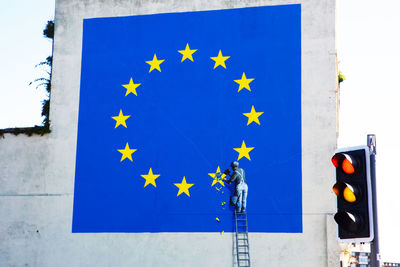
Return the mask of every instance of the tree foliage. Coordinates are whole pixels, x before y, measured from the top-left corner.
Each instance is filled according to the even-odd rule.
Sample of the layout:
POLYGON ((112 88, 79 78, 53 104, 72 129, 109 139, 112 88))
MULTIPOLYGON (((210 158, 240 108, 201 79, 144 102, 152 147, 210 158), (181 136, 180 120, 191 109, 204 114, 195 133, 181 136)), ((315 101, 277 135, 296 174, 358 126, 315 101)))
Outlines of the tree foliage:
MULTIPOLYGON (((36 79, 29 84, 36 83, 36 88, 44 86, 48 95, 48 98, 42 101, 42 110, 41 114, 44 118, 42 125, 42 127, 50 133, 50 121, 49 117, 50 107, 51 82, 52 68, 52 62, 53 58, 52 56, 48 56, 45 61, 39 63, 35 67, 42 66, 47 66, 48 68, 47 72, 47 76, 36 79)), ((54 39, 54 21, 48 21, 45 28, 43 31, 43 36, 52 40, 54 39)))
POLYGON ((54 21, 48 21, 46 25, 46 27, 43 31, 43 35, 48 38, 50 39, 54 39, 54 21))

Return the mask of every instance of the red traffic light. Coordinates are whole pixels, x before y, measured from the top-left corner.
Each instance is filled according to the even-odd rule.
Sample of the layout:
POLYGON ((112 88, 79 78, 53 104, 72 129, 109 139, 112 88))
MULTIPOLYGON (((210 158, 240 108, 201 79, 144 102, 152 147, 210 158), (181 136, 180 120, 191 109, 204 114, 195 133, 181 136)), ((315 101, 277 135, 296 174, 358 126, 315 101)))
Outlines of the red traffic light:
POLYGON ((338 168, 342 171, 347 174, 354 174, 357 170, 358 165, 358 161, 354 158, 347 154, 343 153, 338 153, 334 155, 331 160, 334 166, 338 169, 338 168))

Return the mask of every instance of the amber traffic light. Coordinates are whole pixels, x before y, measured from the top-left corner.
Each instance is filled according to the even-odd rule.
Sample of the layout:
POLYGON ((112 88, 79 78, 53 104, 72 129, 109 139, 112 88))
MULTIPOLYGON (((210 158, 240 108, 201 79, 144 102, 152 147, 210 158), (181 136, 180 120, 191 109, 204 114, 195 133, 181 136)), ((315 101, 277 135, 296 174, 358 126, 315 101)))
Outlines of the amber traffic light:
POLYGON ((371 197, 370 158, 368 147, 357 147, 341 149, 337 150, 331 160, 336 170, 336 182, 332 189, 337 197, 337 212, 334 217, 338 227, 338 240, 345 242, 370 242, 373 238, 372 204, 371 197))

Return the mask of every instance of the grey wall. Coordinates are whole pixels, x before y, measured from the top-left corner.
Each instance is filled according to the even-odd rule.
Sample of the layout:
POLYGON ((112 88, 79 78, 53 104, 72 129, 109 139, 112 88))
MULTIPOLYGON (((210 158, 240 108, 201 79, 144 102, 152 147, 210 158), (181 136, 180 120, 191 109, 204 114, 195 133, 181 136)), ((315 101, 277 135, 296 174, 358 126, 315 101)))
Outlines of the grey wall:
POLYGON ((54 56, 51 107, 51 135, 33 137, 6 135, 4 139, 0 139, 0 266, 197 266, 233 266, 232 247, 233 235, 213 233, 203 234, 170 233, 158 234, 71 234, 74 180, 81 56, 82 18, 220 9, 254 6, 302 3, 302 87, 303 205, 303 234, 249 234, 252 266, 316 266, 339 266, 339 249, 335 235, 335 224, 332 217, 335 207, 335 199, 330 189, 334 181, 330 158, 336 146, 336 115, 337 87, 335 41, 335 1, 329 0, 282 1, 264 0, 245 1, 177 0, 107 0, 56 0, 54 56))

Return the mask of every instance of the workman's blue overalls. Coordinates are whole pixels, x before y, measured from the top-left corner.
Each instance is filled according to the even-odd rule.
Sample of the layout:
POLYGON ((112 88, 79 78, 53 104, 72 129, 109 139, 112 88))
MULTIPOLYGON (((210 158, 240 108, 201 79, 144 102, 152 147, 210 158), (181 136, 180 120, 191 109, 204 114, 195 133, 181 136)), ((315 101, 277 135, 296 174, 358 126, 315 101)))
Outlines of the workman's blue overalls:
POLYGON ((236 205, 236 212, 245 212, 246 210, 248 188, 245 177, 245 173, 243 169, 239 168, 235 170, 230 179, 230 183, 231 182, 235 181, 235 192, 234 196, 236 197, 236 204, 234 200, 232 203, 236 205))

